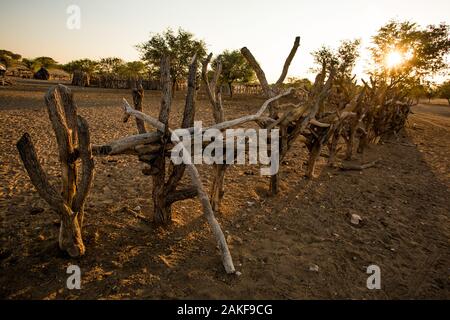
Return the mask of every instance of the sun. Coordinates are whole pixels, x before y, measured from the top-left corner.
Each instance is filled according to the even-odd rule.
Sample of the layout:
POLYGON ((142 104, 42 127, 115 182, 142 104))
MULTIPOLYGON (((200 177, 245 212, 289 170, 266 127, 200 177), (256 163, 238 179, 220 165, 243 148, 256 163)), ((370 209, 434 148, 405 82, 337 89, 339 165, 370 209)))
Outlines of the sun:
POLYGON ((385 63, 386 61, 386 65, 389 69, 393 69, 397 67, 403 63, 405 59, 404 58, 403 54, 398 51, 395 50, 390 52, 386 55, 385 63))

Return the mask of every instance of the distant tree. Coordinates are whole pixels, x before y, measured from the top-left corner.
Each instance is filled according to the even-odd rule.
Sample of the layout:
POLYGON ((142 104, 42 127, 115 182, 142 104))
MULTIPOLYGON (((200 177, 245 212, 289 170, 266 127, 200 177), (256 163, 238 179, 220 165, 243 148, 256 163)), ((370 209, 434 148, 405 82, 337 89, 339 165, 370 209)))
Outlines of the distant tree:
POLYGON ((232 84, 236 82, 243 83, 248 83, 252 81, 256 78, 253 70, 239 50, 234 50, 232 51, 226 50, 221 54, 214 60, 212 64, 213 68, 217 65, 217 61, 221 61, 222 65, 222 70, 220 78, 220 83, 228 85, 231 97, 233 97, 233 91, 232 84))
POLYGON ((137 46, 138 49, 141 53, 141 58, 159 72, 159 68, 161 57, 164 55, 169 55, 171 62, 172 87, 174 92, 176 88, 177 81, 187 76, 189 63, 195 53, 201 61, 206 55, 205 44, 203 41, 195 39, 193 34, 180 28, 177 33, 176 33, 170 28, 163 32, 158 34, 153 34, 150 40, 137 46))
POLYGON ((403 81, 409 78, 415 78, 420 81, 425 77, 433 74, 447 67, 445 59, 446 55, 450 52, 450 40, 449 25, 444 24, 432 25, 422 28, 415 23, 407 21, 403 22, 391 21, 379 29, 378 33, 372 38, 373 47, 370 49, 375 63, 375 70, 371 73, 377 77, 386 78, 393 82, 403 81), (397 63, 387 63, 394 54, 397 63))
POLYGON ((107 74, 119 74, 121 69, 124 65, 125 63, 122 59, 115 57, 111 57, 107 58, 102 58, 98 63, 98 68, 100 73, 107 74))
POLYGON ((7 50, 0 50, 0 63, 4 65, 7 68, 9 68, 17 64, 21 59, 22 58, 21 55, 17 54, 7 50))
POLYGON ((351 40, 342 41, 341 44, 337 50, 332 49, 324 46, 318 50, 312 53, 314 61, 319 67, 314 70, 315 71, 320 70, 324 64, 328 70, 335 69, 337 75, 346 76, 351 77, 353 70, 359 55, 360 40, 356 39, 357 40, 349 41, 351 40))
POLYGON ((39 57, 34 59, 33 62, 33 70, 44 68, 47 69, 54 68, 58 66, 58 64, 53 58, 43 56, 45 57, 39 57))
MULTIPOLYGON (((425 81, 424 84, 416 86, 417 87, 422 87, 424 92, 424 96, 427 98, 429 103, 432 101, 430 100, 436 97, 438 92, 435 84, 429 81, 425 81)), ((411 89, 414 90, 415 88, 415 87, 411 89)))
POLYGON ((305 78, 288 77, 286 85, 288 87, 300 88, 310 91, 313 85, 311 81, 309 79, 305 78))
POLYGON ((131 61, 133 62, 128 62, 119 67, 119 74, 124 77, 129 78, 139 78, 143 76, 147 73, 148 69, 146 65, 146 64, 141 61, 131 61))
POLYGON ((87 59, 81 59, 79 60, 75 60, 70 62, 66 64, 62 67, 66 72, 73 73, 76 71, 80 71, 85 72, 90 75, 91 75, 97 71, 98 66, 98 62, 93 60, 87 59))
POLYGON ((447 99, 447 100, 450 106, 450 80, 447 80, 447 81, 440 85, 439 88, 439 96, 442 98, 447 99))

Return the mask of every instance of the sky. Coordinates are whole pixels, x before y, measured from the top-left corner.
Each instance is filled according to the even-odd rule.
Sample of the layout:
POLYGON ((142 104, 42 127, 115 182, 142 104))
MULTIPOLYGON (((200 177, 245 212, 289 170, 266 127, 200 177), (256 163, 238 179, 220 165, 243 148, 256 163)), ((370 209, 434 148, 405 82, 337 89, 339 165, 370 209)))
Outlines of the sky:
MULTIPOLYGON (((28 58, 50 56, 61 63, 80 58, 98 58, 116 56, 128 61, 139 59, 139 53, 134 46, 149 39, 152 33, 163 32, 168 26, 176 30, 179 26, 193 33, 197 38, 205 41, 209 52, 218 54, 225 49, 239 49, 245 45, 250 49, 265 71, 270 82, 276 81, 296 36, 302 37, 300 47, 287 76, 312 78, 313 59, 310 53, 324 45, 337 48, 341 40, 360 38, 363 49, 369 46, 371 38, 381 26, 391 19, 415 21, 423 26, 443 22, 450 23, 450 0, 335 0, 229 0, 225 1, 201 0, 50 0, 0 0, 0 49, 10 50, 28 58), (81 11, 81 28, 73 30, 67 28, 67 8, 71 5, 78 5, 81 11)), ((364 50, 355 70, 361 76, 369 57, 364 50)))

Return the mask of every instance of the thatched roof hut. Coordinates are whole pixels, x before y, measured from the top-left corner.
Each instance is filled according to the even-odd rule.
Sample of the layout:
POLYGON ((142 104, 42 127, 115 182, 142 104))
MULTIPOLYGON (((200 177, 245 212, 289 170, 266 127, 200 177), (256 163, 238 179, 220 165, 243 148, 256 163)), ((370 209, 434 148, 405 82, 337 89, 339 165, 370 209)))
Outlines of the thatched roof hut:
POLYGON ((43 80, 48 80, 50 79, 50 75, 49 71, 45 68, 41 67, 34 75, 34 79, 43 80))
POLYGON ((6 67, 2 64, 0 64, 0 76, 4 77, 6 73, 6 67))

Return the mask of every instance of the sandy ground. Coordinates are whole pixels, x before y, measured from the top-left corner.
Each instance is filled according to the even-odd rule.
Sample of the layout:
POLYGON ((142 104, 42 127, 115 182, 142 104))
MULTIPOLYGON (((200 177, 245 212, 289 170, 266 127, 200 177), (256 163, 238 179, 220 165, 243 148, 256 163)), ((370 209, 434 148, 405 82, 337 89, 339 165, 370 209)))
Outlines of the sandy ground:
MULTIPOLYGON (((225 275, 214 241, 196 199, 178 203, 174 206, 174 223, 164 230, 151 222, 151 178, 141 175, 142 164, 132 157, 96 158, 95 180, 86 209, 86 225, 83 231, 87 252, 82 259, 70 259, 57 250, 58 217, 36 193, 20 161, 15 144, 25 131, 31 134, 41 161, 53 183, 59 184, 56 144, 43 101, 49 82, 19 81, 14 87, 0 88, 0 242, 0 298, 13 299, 155 299, 168 298, 319 299, 350 298, 375 299, 450 298, 450 220, 450 107, 418 105, 403 134, 377 146, 373 146, 357 161, 364 162, 380 158, 379 165, 361 172, 345 172, 325 167, 325 158, 320 159, 317 179, 310 181, 304 178, 305 149, 300 144, 290 152, 281 169, 281 193, 276 197, 267 197, 268 182, 256 166, 233 166, 226 174, 226 193, 219 221, 226 232, 236 267, 243 274, 239 277, 225 275), (66 267, 71 264, 80 265, 82 272, 82 289, 76 292, 66 289, 66 267), (381 267, 382 289, 373 291, 366 289, 366 267, 373 264, 381 267), (349 214, 358 213, 363 219, 362 225, 356 228, 349 223, 349 214), (128 212, 139 205, 146 220, 141 220, 128 212), (318 271, 310 271, 311 266, 319 266, 318 271)), ((80 114, 88 120, 94 144, 136 133, 134 122, 123 124, 120 106, 122 97, 130 97, 128 90, 109 90, 74 88, 80 114)), ((264 100, 254 97, 238 97, 225 101, 226 118, 231 119, 255 111, 264 100)), ((159 92, 145 92, 145 112, 156 116, 159 103, 159 92)), ((200 94, 196 119, 211 123, 211 113, 205 97, 200 94)), ((183 93, 177 93, 170 125, 178 126, 183 104, 183 93)), ((203 165, 200 169, 205 184, 210 186, 211 168, 203 165)))

